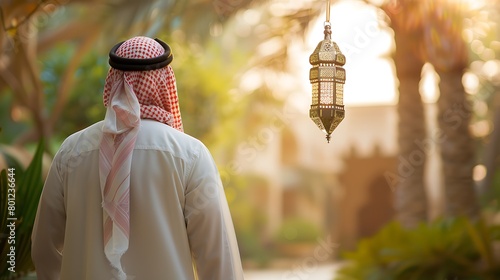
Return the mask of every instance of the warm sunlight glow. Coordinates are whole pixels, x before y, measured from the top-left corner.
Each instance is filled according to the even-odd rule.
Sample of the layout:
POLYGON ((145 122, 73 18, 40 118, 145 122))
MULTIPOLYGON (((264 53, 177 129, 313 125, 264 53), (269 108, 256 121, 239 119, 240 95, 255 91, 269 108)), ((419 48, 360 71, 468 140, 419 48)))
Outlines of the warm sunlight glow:
MULTIPOLYGON (((341 1, 331 7, 332 38, 339 46, 342 52, 346 57, 346 82, 344 92, 344 105, 358 105, 395 104, 396 100, 395 78, 392 60, 387 57, 393 47, 392 35, 386 30, 379 26, 376 10, 370 6, 359 2, 341 1)), ((316 21, 312 27, 302 54, 304 64, 300 67, 304 83, 308 83, 308 76, 309 69, 308 58, 319 42, 324 39, 323 30, 325 16, 323 15, 316 21)), ((307 91, 310 95, 310 85, 308 84, 307 91)))
POLYGON ((482 180, 486 177, 487 171, 486 167, 484 165, 480 164, 481 165, 476 165, 473 170, 473 180, 477 182, 482 180))
MULTIPOLYGON (((331 15, 332 37, 346 57, 346 63, 344 67, 346 71, 346 81, 344 89, 344 104, 348 106, 383 105, 389 105, 396 104, 398 99, 397 80, 391 54, 395 48, 392 30, 380 23, 380 12, 375 8, 360 1, 347 1, 337 1, 331 8, 331 15)), ((301 57, 300 61, 291 62, 297 70, 296 76, 301 78, 294 82, 299 84, 297 90, 305 97, 292 101, 298 104, 310 103, 311 91, 311 86, 309 82, 309 70, 311 66, 308 61, 309 56, 324 37, 323 31, 326 15, 322 14, 316 21, 312 22, 307 35, 305 44, 296 43, 302 46, 292 50, 291 56, 295 58, 301 57)), ((481 67, 484 77, 491 79, 500 73, 500 60, 495 60, 491 53, 500 43, 495 41, 487 46, 467 32, 473 32, 473 29, 464 33, 464 39, 468 40, 471 50, 486 61, 481 67)), ((423 102, 435 103, 439 96, 437 85, 439 78, 431 64, 426 64, 422 70, 422 78, 420 86, 423 102)), ((478 77, 474 74, 469 73, 464 75, 463 83, 468 93, 473 94, 477 92, 479 85, 478 77)), ((461 4, 470 11, 484 8, 488 0, 450 0, 457 4, 461 4)), ((480 134, 487 130, 485 125, 477 126, 477 132, 480 134)))
POLYGON ((465 8, 469 10, 477 10, 483 7, 484 6, 486 1, 484 0, 452 0, 452 2, 462 5, 464 5, 465 8))
POLYGON ((438 95, 437 85, 439 77, 435 71, 433 66, 429 63, 427 63, 423 66, 422 73, 422 79, 420 83, 420 90, 422 97, 423 101, 430 103, 436 102, 438 95))
POLYGON ((500 60, 489 60, 485 62, 482 68, 482 71, 485 76, 489 79, 491 80, 492 79, 500 73, 500 60))
POLYGON ((478 121, 471 125, 470 130, 471 128, 471 132, 474 137, 481 138, 485 137, 490 134, 491 130, 491 125, 489 121, 487 120, 480 120, 482 121, 478 121))
POLYGON ((240 84, 240 88, 241 88, 243 92, 251 92, 257 89, 262 86, 262 77, 260 73, 257 73, 259 72, 255 70, 251 70, 249 71, 248 71, 242 76, 240 84))
POLYGON ((462 82, 464 86, 465 90, 468 94, 476 94, 478 91, 480 86, 480 82, 479 79, 475 73, 470 72, 466 72, 463 76, 462 78, 462 82))

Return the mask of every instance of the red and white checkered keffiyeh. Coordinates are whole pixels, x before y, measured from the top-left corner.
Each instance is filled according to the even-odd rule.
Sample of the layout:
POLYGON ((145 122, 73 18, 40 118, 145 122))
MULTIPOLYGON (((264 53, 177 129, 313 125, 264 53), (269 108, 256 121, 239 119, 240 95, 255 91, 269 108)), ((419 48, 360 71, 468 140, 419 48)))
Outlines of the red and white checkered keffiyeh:
MULTIPOLYGON (((182 122, 179 108, 175 77, 171 65, 160 69, 144 71, 124 71, 111 68, 105 82, 103 99, 107 109, 103 127, 103 137, 100 144, 99 167, 102 197, 104 232, 104 251, 111 264, 116 270, 118 279, 126 279, 126 275, 121 266, 121 256, 127 251, 129 243, 129 233, 130 211, 129 206, 130 174, 132 155, 140 124, 140 119, 152 119, 166 124, 178 130, 183 131, 182 122)), ((161 45, 153 39, 145 37, 135 37, 126 41, 117 49, 116 54, 120 57, 135 59, 153 58, 162 55, 165 51, 161 45)))

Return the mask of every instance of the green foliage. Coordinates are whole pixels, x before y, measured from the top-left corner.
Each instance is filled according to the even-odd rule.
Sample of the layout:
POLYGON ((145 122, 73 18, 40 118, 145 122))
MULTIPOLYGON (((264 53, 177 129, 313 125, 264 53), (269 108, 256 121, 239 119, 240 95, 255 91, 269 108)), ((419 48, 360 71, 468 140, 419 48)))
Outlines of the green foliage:
POLYGON ((480 198, 481 203, 485 206, 483 208, 491 210, 493 212, 498 212, 500 209, 500 167, 497 167, 496 170, 493 170, 494 174, 492 181, 490 186, 486 191, 480 198))
POLYGON ((0 93, 0 143, 11 143, 24 131, 28 129, 29 123, 25 121, 15 122, 12 121, 11 112, 11 104, 13 103, 14 97, 9 90, 5 90, 0 93))
MULTIPOLYGON (((271 104, 278 107, 281 103, 272 98, 270 93, 265 90, 256 94, 243 94, 237 89, 240 75, 247 67, 249 54, 239 49, 228 50, 215 38, 204 42, 203 46, 187 42, 181 38, 174 38, 170 35, 158 35, 168 42, 174 53, 174 60, 172 64, 176 77, 181 112, 185 132, 201 140, 217 154, 217 149, 221 149, 221 153, 231 158, 231 150, 238 141, 251 134, 266 118, 261 116, 267 113, 255 110, 254 103, 271 104)), ((91 124, 103 119, 105 112, 102 99, 102 93, 105 79, 109 66, 107 62, 107 56, 96 50, 86 53, 73 77, 75 86, 70 89, 69 98, 55 131, 55 140, 61 140, 73 133, 91 124)), ((74 53, 75 45, 70 43, 62 43, 49 50, 41 58, 41 77, 46 98, 47 111, 51 111, 57 100, 57 93, 68 64, 74 53)))
POLYGON ((240 77, 249 66, 250 51, 239 48, 228 48, 221 38, 214 38, 205 41, 203 45, 194 44, 186 41, 180 36, 159 35, 170 44, 174 54, 174 59, 172 66, 175 72, 184 128, 187 133, 203 141, 211 150, 218 162, 232 159, 236 144, 250 137, 267 122, 272 107, 276 108, 283 104, 273 98, 270 90, 260 89, 254 92, 242 92, 239 88, 240 77), (263 106, 267 110, 262 110, 263 106))
POLYGON ((315 243, 320 236, 321 238, 321 231, 317 225, 308 220, 301 218, 290 218, 285 220, 279 228, 275 237, 275 241, 279 243, 315 243))
POLYGON ((423 224, 414 229, 406 229, 396 222, 391 223, 385 227, 373 237, 360 241, 355 252, 347 252, 344 256, 349 263, 339 271, 336 280, 352 280, 356 279, 377 280, 482 280, 496 279, 500 272, 500 263, 494 257, 492 246, 494 241, 499 239, 499 228, 494 226, 489 227, 482 221, 472 222, 464 218, 441 220, 428 224, 423 224))
POLYGON ((254 261, 258 265, 262 267, 267 266, 272 259, 273 255, 267 247, 259 237, 259 233, 254 231, 236 231, 238 243, 240 254, 243 260, 250 260, 254 261))
POLYGON ((2 202, 0 209, 0 221, 2 232, 0 239, 0 279, 8 279, 33 271, 34 267, 31 258, 31 234, 35 218, 38 205, 38 201, 43 187, 42 172, 42 160, 44 143, 42 139, 39 144, 30 165, 24 170, 10 158, 7 160, 9 163, 9 168, 1 171, 0 178, 0 198, 2 202), (7 269, 11 266, 8 262, 10 257, 6 256, 10 251, 11 246, 15 246, 15 274, 7 269), (8 224, 13 221, 8 218, 16 218, 15 223, 15 239, 8 239, 10 232, 8 224), (12 204, 7 203, 9 199, 16 202, 12 204), (15 186, 15 192, 10 190, 15 186))
MULTIPOLYGON (((105 78, 109 67, 107 63, 107 57, 94 50, 84 56, 77 70, 73 75, 74 85, 70 90, 68 101, 65 107, 62 115, 57 124, 56 138, 62 139, 75 132, 82 129, 91 124, 103 119, 105 112, 105 108, 103 104, 102 94, 105 78)), ((57 93, 68 64, 74 52, 75 45, 66 43, 60 44, 48 51, 45 55, 41 57, 41 78, 46 98, 46 105, 48 110, 52 110, 56 102, 57 97, 57 93)))
POLYGON ((236 51, 225 53, 222 48, 212 41, 203 46, 191 45, 176 40, 172 40, 171 46, 175 57, 172 66, 175 72, 182 116, 186 132, 195 137, 212 142, 219 140, 216 136, 220 131, 217 127, 223 127, 236 120, 240 119, 244 108, 242 103, 237 103, 232 90, 236 85, 236 75, 243 63, 236 51))
POLYGON ((256 201, 257 199, 255 190, 261 189, 267 187, 267 182, 259 177, 247 175, 248 176, 235 176, 225 185, 225 191, 229 206, 231 210, 231 215, 234 222, 235 231, 237 236, 238 244, 242 259, 251 259, 256 261, 261 264, 265 264, 269 259, 269 253, 265 245, 262 234, 266 223, 266 216, 263 210, 256 201))

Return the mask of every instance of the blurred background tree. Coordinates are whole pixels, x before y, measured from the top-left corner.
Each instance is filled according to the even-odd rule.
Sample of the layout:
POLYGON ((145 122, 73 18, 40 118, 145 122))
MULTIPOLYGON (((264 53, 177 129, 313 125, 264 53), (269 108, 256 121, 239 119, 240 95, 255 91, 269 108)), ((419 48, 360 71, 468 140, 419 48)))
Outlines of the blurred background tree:
POLYGON ((471 13, 464 23, 465 30, 463 35, 464 39, 469 45, 470 64, 463 78, 465 89, 473 101, 473 118, 471 130, 476 140, 476 148, 480 164, 476 171, 481 180, 479 180, 479 190, 482 206, 488 208, 499 209, 498 199, 500 194, 500 171, 499 167, 500 141, 500 59, 500 25, 500 1, 487 1, 479 12, 471 13))
MULTIPOLYGON (((324 11, 324 1, 206 0, 191 1, 129 0, 5 0, 1 2, 0 67, 0 143, 23 147, 29 146, 43 137, 47 140, 45 149, 50 154, 56 150, 62 140, 70 134, 104 117, 101 94, 108 67, 107 52, 117 42, 139 34, 163 39, 172 45, 175 58, 173 63, 180 95, 181 109, 186 132, 203 140, 213 152, 219 163, 224 166, 233 159, 239 143, 252 135, 268 122, 274 108, 280 110, 286 100, 270 81, 279 73, 287 73, 291 42, 302 40, 315 19, 324 11), (258 84, 242 86, 242 77, 250 72, 264 73, 268 77, 258 84)), ((415 141, 435 141, 434 136, 426 134, 424 108, 419 90, 423 69, 426 64, 439 75, 439 124, 443 138, 438 139, 444 164, 446 216, 467 215, 474 218, 479 213, 472 176, 480 176, 482 205, 497 209, 500 190, 498 166, 500 113, 499 109, 500 63, 498 59, 500 49, 498 1, 487 1, 472 9, 464 9, 464 2, 457 0, 421 1, 399 0, 365 0, 381 10, 380 24, 391 28, 396 47, 393 57, 399 88, 399 150, 401 157, 407 160, 419 149, 415 141)), ((245 222, 236 226, 240 236, 249 239, 243 250, 249 254, 263 254, 255 237, 266 217, 251 203, 238 203, 246 200, 245 193, 260 179, 239 177, 229 171, 221 170, 233 213, 245 222), (252 213, 258 213, 250 219, 245 219, 252 213)), ((423 178, 424 169, 422 164, 411 166, 415 169, 410 176, 405 176, 396 190, 398 217, 408 227, 428 220, 428 205, 423 178)))
MULTIPOLYGON (((115 44, 132 36, 141 35, 161 38, 172 46, 174 56, 173 67, 176 75, 180 104, 185 131, 203 141, 210 149, 222 167, 233 159, 238 143, 254 134, 266 123, 274 110, 281 110, 284 100, 274 93, 268 82, 244 90, 240 85, 242 75, 249 70, 273 73, 287 71, 287 51, 289 39, 304 36, 309 22, 320 9, 311 14, 312 7, 323 7, 322 3, 301 3, 285 10, 277 17, 273 13, 272 2, 251 0, 228 1, 224 0, 170 1, 149 0, 145 1, 120 0, 116 1, 70 0, 18 0, 2 2, 0 12, 2 27, 0 35, 0 143, 24 149, 31 148, 42 138, 46 139, 45 152, 52 155, 67 136, 103 118, 105 111, 102 101, 102 87, 109 67, 107 61, 108 51, 115 44), (258 45, 273 42, 277 47, 258 52, 258 45), (252 7, 253 13, 243 13, 252 7)), ((244 256, 267 259, 259 233, 259 226, 265 218, 253 204, 244 202, 253 179, 220 168, 233 216, 241 221, 236 227, 244 256)))
POLYGON ((500 80, 499 41, 499 1, 454 1, 450 0, 428 1, 391 0, 377 1, 394 33, 396 51, 393 56, 399 88, 398 117, 399 170, 408 171, 405 175, 398 178, 395 201, 398 219, 404 227, 391 223, 375 235, 360 242, 356 251, 344 255, 351 263, 341 270, 337 279, 496 279, 500 270, 498 211, 500 144, 500 126, 498 85, 500 80), (433 142, 438 144, 443 171, 444 207, 443 218, 430 222, 424 174, 426 157, 433 142), (437 84, 439 96, 436 102, 438 108, 437 121, 439 132, 435 135, 428 135, 422 98, 422 75, 430 69, 438 77, 437 84), (489 208, 494 208, 493 214, 489 213, 489 208))
POLYGON ((311 15, 304 17, 304 11, 309 11, 310 6, 301 6, 277 19, 271 19, 259 33, 259 37, 239 36, 243 41, 237 42, 234 37, 242 30, 231 30, 229 23, 240 10, 251 6, 270 5, 263 1, 243 0, 239 1, 209 0, 192 2, 180 1, 117 1, 26 0, 22 1, 6 1, 1 8, 3 31, 0 37, 1 54, 0 77, 0 89, 3 107, 9 105, 10 114, 3 114, 2 118, 11 119, 0 140, 21 145, 35 141, 42 136, 50 139, 55 134, 60 139, 102 116, 103 109, 99 113, 99 96, 107 68, 107 52, 113 44, 136 34, 141 34, 152 37, 159 36, 175 45, 176 60, 173 65, 179 74, 178 82, 187 124, 185 129, 199 138, 221 121, 242 119, 235 114, 243 111, 227 106, 222 110, 214 110, 214 104, 220 102, 235 105, 230 99, 246 94, 237 91, 238 74, 257 65, 282 70, 286 68, 286 36, 303 35, 311 15), (280 38, 282 45, 266 57, 249 59, 257 44, 272 38, 280 38), (215 102, 205 107, 192 106, 205 101, 215 102), (202 70, 212 68, 218 75, 210 75, 202 70), (202 112, 213 115, 206 118, 200 116, 202 112), (188 119, 198 114, 196 122, 188 119), (77 102, 79 110, 72 110, 77 102))
POLYGON ((399 81, 399 100, 398 104, 399 120, 399 166, 405 165, 403 161, 411 164, 409 174, 400 178, 396 192, 396 208, 400 221, 407 226, 413 226, 428 220, 428 210, 423 177, 425 166, 426 155, 430 148, 429 143, 435 142, 439 144, 444 178, 445 215, 452 217, 463 215, 475 218, 479 213, 472 175, 472 170, 476 161, 474 143, 469 131, 471 112, 471 106, 462 83, 462 78, 468 64, 468 51, 462 35, 463 29, 463 20, 466 15, 465 2, 443 0, 437 1, 423 1, 397 0, 382 6, 390 21, 390 25, 394 32, 396 48, 394 55, 396 74, 399 81), (433 139, 434 135, 427 135, 423 104, 420 92, 421 70, 426 62, 432 64, 440 79, 438 86, 440 93, 438 100, 438 124, 440 131, 439 139, 433 139), (420 153, 415 157, 416 153, 422 145, 426 146, 424 153, 420 153))

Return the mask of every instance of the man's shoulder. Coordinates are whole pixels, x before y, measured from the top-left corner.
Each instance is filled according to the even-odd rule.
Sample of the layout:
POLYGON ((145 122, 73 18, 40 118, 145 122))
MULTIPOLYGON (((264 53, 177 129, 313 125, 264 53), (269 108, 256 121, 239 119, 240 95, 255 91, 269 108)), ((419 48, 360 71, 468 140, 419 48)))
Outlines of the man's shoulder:
POLYGON ((102 126, 103 122, 101 121, 89 126, 70 135, 65 139, 61 145, 60 150, 71 150, 78 146, 78 150, 83 151, 83 150, 90 151, 98 148, 101 140, 102 132, 102 126))
MULTIPOLYGON (((141 121, 135 146, 135 150, 155 150, 169 152, 181 157, 185 156, 192 157, 194 153, 198 153, 207 147, 201 141, 185 133, 179 131, 163 123, 147 119, 141 121)), ((101 138, 102 140, 102 130, 103 122, 101 121, 74 133, 66 138, 62 144, 60 149, 64 151, 70 151, 80 153, 99 149, 101 138)))
POLYGON ((135 149, 152 149, 171 152, 177 155, 180 155, 188 153, 190 154, 198 152, 202 149, 206 148, 204 144, 199 140, 183 132, 181 132, 165 124, 151 120, 142 120, 136 144, 135 149))

